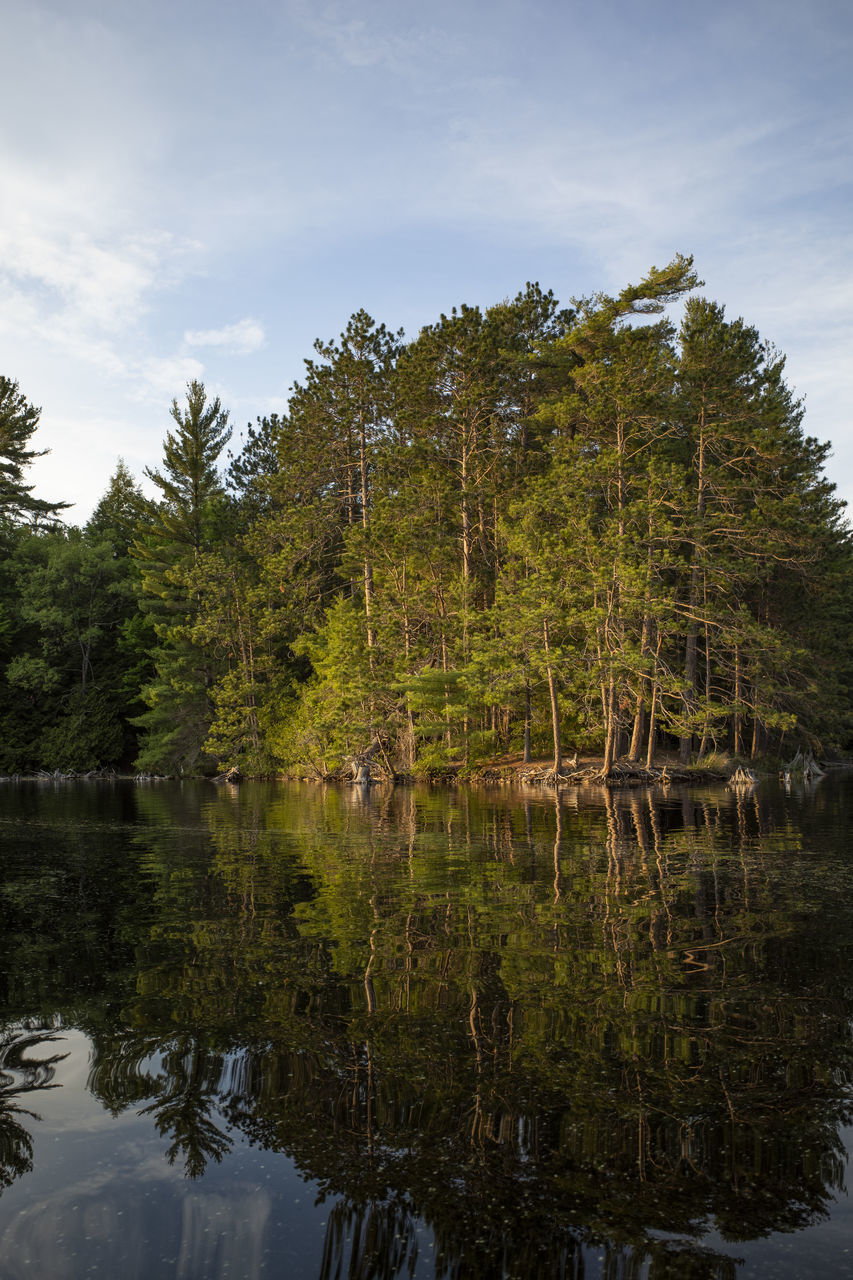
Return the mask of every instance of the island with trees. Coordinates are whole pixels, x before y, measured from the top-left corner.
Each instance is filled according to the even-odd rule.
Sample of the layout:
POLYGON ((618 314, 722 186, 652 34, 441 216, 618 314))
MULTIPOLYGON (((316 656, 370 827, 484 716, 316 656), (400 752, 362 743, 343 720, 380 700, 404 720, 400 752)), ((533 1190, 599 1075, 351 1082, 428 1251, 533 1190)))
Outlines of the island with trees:
POLYGON ((0 774, 114 769, 169 776, 223 773, 327 777, 358 767, 374 776, 464 774, 495 760, 547 760, 550 777, 564 777, 576 752, 598 754, 605 777, 623 760, 650 767, 662 749, 681 764, 844 750, 851 742, 853 545, 843 506, 824 470, 830 446, 804 433, 804 406, 785 381, 783 356, 750 325, 701 295, 692 259, 680 256, 617 295, 582 298, 565 309, 536 283, 492 307, 456 307, 409 340, 358 310, 336 341, 318 342, 284 414, 263 417, 232 440, 227 410, 196 381, 173 406, 161 462, 148 470, 152 499, 122 461, 85 526, 65 523, 66 504, 37 498, 27 476, 39 414, 10 376, 0 381, 0 774))

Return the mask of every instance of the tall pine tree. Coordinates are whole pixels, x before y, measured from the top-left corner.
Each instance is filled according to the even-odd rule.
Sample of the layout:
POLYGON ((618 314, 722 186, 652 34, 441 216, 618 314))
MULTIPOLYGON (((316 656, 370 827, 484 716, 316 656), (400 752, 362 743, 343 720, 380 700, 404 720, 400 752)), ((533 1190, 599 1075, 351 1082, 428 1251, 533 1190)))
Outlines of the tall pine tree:
POLYGON ((162 467, 145 471, 162 494, 151 520, 142 527, 132 549, 140 565, 144 606, 152 615, 157 641, 154 656, 155 675, 142 693, 149 709, 136 721, 144 734, 137 765, 141 770, 179 774, 203 767, 202 750, 213 714, 211 691, 217 672, 216 656, 195 642, 193 631, 202 605, 195 576, 201 556, 216 545, 223 517, 224 489, 217 470, 217 460, 231 435, 218 397, 208 401, 204 385, 197 381, 188 384, 185 408, 174 401, 170 411, 176 427, 166 434, 162 467))

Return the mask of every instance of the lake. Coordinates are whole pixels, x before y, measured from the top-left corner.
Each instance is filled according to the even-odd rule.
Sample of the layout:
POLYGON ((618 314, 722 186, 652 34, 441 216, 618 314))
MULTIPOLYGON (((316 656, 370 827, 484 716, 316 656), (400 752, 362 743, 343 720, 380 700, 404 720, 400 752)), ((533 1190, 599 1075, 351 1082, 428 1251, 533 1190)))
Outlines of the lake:
POLYGON ((579 789, 562 792, 404 787, 344 788, 248 783, 0 783, 0 1272, 4 1280, 103 1278, 382 1280, 413 1277, 620 1280, 853 1277, 853 1222, 846 1184, 853 1136, 853 774, 839 772, 811 787, 579 789))

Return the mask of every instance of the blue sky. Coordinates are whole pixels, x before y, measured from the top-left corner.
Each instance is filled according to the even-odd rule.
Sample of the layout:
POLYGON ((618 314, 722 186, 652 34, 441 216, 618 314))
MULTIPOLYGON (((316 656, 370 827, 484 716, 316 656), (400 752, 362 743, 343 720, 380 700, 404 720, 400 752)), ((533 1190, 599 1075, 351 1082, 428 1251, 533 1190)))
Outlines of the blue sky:
POLYGON ((707 293, 787 353, 789 383, 807 400, 806 430, 834 444, 829 474, 853 502, 853 363, 849 352, 853 303, 853 9, 848 0, 721 0, 712 7, 672 0, 376 2, 90 0, 0 2, 5 51, 0 90, 0 367, 43 412, 35 444, 52 452, 32 469, 41 496, 76 502, 69 518, 85 521, 122 455, 135 474, 159 462, 172 399, 196 376, 229 408, 236 434, 259 414, 282 409, 316 337, 335 337, 359 307, 410 336, 459 302, 488 306, 536 279, 560 298, 618 289, 680 253, 693 253, 707 293))

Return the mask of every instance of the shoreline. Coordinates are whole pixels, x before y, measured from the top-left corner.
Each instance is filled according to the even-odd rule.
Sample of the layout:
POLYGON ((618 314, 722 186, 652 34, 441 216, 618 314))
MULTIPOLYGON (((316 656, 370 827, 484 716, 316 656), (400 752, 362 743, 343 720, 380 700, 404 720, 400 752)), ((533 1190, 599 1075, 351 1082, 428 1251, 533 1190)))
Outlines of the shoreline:
MULTIPOLYGON (((552 761, 542 758, 526 763, 516 758, 488 761, 470 768, 458 763, 418 772, 402 771, 389 775, 387 770, 357 777, 352 767, 323 774, 292 773, 244 774, 235 768, 221 774, 169 775, 94 769, 84 773, 40 770, 28 773, 0 775, 0 782, 110 782, 127 781, 136 783, 189 781, 233 785, 251 781, 312 783, 316 785, 373 786, 392 784, 460 787, 465 786, 509 786, 556 789, 588 785, 605 786, 613 789, 680 784, 754 785, 769 779, 784 780, 785 766, 773 757, 744 762, 735 757, 714 757, 712 762, 680 765, 670 757, 658 757, 650 767, 620 758, 605 776, 603 756, 590 755, 570 761, 559 775, 555 775, 552 761)), ((821 761, 821 771, 853 769, 853 760, 821 761)))

